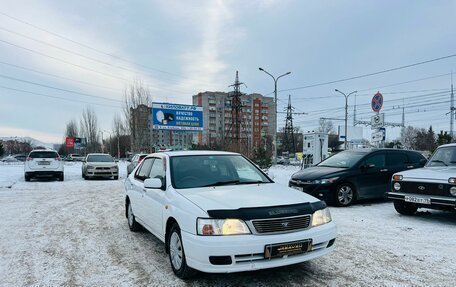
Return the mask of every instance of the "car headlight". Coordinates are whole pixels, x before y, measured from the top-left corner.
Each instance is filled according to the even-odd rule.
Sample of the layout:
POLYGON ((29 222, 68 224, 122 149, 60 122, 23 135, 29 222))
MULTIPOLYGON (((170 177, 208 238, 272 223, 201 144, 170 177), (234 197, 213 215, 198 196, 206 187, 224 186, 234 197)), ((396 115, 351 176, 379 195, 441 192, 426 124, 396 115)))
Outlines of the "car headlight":
POLYGON ((88 169, 94 169, 94 166, 92 166, 88 165, 87 168, 88 169))
POLYGON ((323 208, 325 209, 321 209, 314 212, 312 216, 312 227, 314 227, 325 224, 331 222, 332 219, 331 218, 330 212, 328 208, 323 208))
POLYGON ((399 182, 395 182, 393 185, 394 190, 399 191, 401 188, 401 184, 399 182))
POLYGON ((330 178, 322 179, 320 180, 321 184, 329 184, 334 182, 340 177, 332 177, 334 178, 330 178))
POLYGON ((448 179, 448 183, 453 184, 455 184, 456 182, 456 178, 452 177, 448 179))
POLYGON ((456 187, 454 186, 450 188, 450 191, 451 195, 456 196, 456 187))
POLYGON ((231 235, 252 234, 244 221, 237 219, 211 219, 197 218, 197 235, 231 235))

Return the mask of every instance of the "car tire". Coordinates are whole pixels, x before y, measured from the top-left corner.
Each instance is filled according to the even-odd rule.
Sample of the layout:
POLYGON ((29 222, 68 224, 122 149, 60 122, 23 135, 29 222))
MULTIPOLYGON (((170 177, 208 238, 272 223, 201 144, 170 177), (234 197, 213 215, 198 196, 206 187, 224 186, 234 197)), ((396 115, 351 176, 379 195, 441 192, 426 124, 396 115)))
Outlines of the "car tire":
POLYGON ((197 271, 187 265, 180 229, 178 224, 174 223, 170 230, 169 235, 168 241, 169 247, 169 257, 171 266, 173 271, 175 275, 181 279, 187 279, 195 275, 197 271))
POLYGON ((348 183, 342 183, 337 186, 334 196, 334 201, 335 205, 341 207, 345 207, 349 206, 355 202, 356 196, 356 192, 352 184, 348 183))
POLYGON ((418 208, 415 206, 411 204, 408 204, 402 201, 395 200, 394 203, 394 207, 396 211, 400 214, 405 215, 414 215, 418 208))
POLYGON ((132 210, 131 203, 128 203, 127 206, 127 220, 130 231, 135 232, 139 231, 140 230, 140 226, 138 222, 136 220, 132 210))
POLYGON ((64 174, 60 174, 62 175, 59 175, 58 180, 60 181, 64 181, 64 174))
POLYGON ((26 173, 24 177, 26 182, 29 182, 31 178, 30 178, 29 174, 28 176, 26 173))
POLYGON ((119 176, 114 176, 114 180, 118 180, 119 178, 119 176))

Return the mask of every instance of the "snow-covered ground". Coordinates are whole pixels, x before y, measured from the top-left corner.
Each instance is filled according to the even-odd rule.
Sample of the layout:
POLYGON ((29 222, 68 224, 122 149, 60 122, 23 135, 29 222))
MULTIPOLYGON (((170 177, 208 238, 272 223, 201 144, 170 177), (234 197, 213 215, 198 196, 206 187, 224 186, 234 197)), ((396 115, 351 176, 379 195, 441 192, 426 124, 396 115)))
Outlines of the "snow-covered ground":
MULTIPOLYGON (((0 209, 2 217, 0 224, 0 286, 53 286, 57 285, 74 286, 186 286, 239 286, 243 285, 262 286, 454 286, 456 269, 456 214, 437 211, 423 211, 412 217, 401 216, 395 212, 391 202, 367 202, 347 208, 330 208, 339 233, 335 251, 328 256, 293 266, 250 272, 231 274, 201 274, 186 283, 176 278, 172 272, 162 243, 147 232, 130 233, 124 215, 123 181, 126 175, 126 163, 120 163, 120 180, 96 180, 84 181, 81 177, 81 163, 68 163, 65 167, 65 181, 23 181, 23 165, 0 165, 0 209)), ((277 166, 269 171, 276 181, 286 186, 290 175, 298 168, 277 166)))

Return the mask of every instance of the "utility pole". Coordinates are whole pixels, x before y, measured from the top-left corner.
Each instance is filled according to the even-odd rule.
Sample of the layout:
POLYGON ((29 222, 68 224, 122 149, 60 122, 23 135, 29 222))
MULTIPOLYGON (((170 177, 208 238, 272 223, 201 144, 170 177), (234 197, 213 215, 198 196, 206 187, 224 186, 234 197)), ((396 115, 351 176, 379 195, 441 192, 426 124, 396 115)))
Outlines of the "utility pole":
POLYGON ((286 117, 284 130, 283 137, 282 147, 286 150, 291 154, 296 152, 296 147, 294 130, 293 121, 293 115, 301 114, 303 115, 308 113, 296 113, 294 112, 294 108, 291 104, 291 95, 289 95, 288 105, 287 106, 286 113, 286 117))
POLYGON ((451 71, 451 99, 450 116, 450 133, 451 139, 453 139, 454 121, 455 116, 454 109, 455 111, 454 102, 453 84, 453 74, 451 71))
POLYGON ((271 74, 259 66, 259 70, 264 72, 273 78, 274 82, 274 96, 275 110, 276 116, 275 123, 275 127, 273 137, 273 164, 277 164, 277 134, 278 122, 277 118, 278 114, 277 107, 277 83, 280 78, 287 75, 291 74, 291 72, 288 72, 279 76, 276 78, 271 74))

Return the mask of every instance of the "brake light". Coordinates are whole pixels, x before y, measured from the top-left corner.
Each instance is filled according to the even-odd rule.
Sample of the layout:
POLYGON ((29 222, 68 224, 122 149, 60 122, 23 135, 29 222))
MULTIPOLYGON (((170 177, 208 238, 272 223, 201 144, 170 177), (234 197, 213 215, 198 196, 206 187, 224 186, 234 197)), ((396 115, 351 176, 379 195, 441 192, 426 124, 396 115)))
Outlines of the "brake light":
POLYGON ((61 161, 61 158, 60 157, 56 157, 55 160, 60 161, 61 161))
POLYGON ((25 160, 30 161, 34 159, 31 157, 27 157, 27 159, 25 160))
POLYGON ((144 158, 140 157, 139 157, 138 161, 138 165, 142 160, 144 158))

